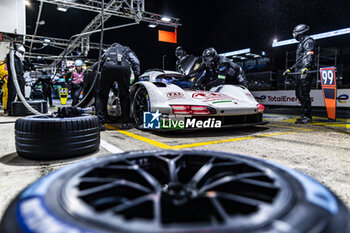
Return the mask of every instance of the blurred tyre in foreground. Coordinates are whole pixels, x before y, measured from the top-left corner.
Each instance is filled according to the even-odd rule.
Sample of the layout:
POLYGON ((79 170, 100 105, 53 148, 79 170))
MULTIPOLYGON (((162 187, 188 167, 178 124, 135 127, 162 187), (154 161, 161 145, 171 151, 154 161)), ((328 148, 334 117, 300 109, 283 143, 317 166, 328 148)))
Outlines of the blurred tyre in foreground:
POLYGON ((95 158, 68 166, 46 176, 24 190, 11 204, 3 217, 0 229, 2 233, 24 232, 29 233, 60 232, 90 233, 105 232, 199 232, 290 233, 350 233, 350 216, 344 204, 325 187, 301 173, 261 160, 241 155, 209 151, 185 150, 187 151, 158 151, 132 152, 95 158))

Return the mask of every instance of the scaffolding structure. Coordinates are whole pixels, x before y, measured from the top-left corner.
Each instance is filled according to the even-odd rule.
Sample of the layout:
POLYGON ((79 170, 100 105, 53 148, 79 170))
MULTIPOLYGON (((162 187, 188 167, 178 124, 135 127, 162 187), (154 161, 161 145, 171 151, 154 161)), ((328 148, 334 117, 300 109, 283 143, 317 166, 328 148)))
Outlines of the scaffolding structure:
MULTIPOLYGON (((78 48, 81 48, 81 52, 84 58, 87 56, 89 50, 94 49, 99 49, 99 43, 90 42, 90 34, 99 30, 101 26, 101 17, 104 23, 106 21, 111 17, 120 17, 134 20, 134 23, 130 24, 115 26, 114 28, 129 26, 140 23, 141 21, 150 23, 156 25, 162 25, 172 27, 176 27, 181 26, 179 18, 170 17, 154 13, 148 12, 145 9, 145 0, 107 0, 104 9, 104 14, 102 17, 102 5, 101 1, 93 0, 84 0, 83 3, 67 0, 36 0, 40 2, 34 35, 14 35, 24 37, 24 43, 30 43, 29 52, 25 55, 29 58, 35 58, 38 56, 44 59, 52 61, 49 68, 53 68, 58 65, 64 54, 70 54, 78 48), (84 29, 78 34, 71 38, 71 40, 67 39, 55 38, 36 35, 37 29, 40 24, 41 15, 44 3, 47 4, 53 4, 60 8, 67 9, 71 8, 89 11, 98 13, 84 29), (36 52, 32 52, 33 48, 33 44, 40 44, 44 46, 50 46, 66 50, 61 52, 59 55, 55 54, 42 54, 38 55, 36 52)), ((104 44, 102 49, 105 49, 111 45, 104 44)), ((21 39, 16 38, 17 42, 21 42, 21 39)), ((12 40, 11 36, 8 37, 12 40)))

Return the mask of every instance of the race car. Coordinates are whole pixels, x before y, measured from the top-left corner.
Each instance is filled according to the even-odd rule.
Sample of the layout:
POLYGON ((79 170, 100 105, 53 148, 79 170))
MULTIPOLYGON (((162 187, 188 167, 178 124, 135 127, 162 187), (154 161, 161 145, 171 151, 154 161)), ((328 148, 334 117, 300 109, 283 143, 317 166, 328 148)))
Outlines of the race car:
MULTIPOLYGON (((135 121, 137 127, 141 129, 182 129, 217 128, 237 126, 248 126, 268 123, 263 121, 263 116, 264 106, 258 103, 248 89, 242 86, 234 85, 220 85, 212 88, 208 91, 203 90, 195 85, 192 81, 186 80, 183 74, 175 71, 166 71, 158 69, 153 69, 146 72, 138 78, 140 80, 131 87, 131 114, 135 121)), ((121 112, 118 106, 118 99, 112 91, 108 103, 108 109, 109 115, 116 116, 121 112)))

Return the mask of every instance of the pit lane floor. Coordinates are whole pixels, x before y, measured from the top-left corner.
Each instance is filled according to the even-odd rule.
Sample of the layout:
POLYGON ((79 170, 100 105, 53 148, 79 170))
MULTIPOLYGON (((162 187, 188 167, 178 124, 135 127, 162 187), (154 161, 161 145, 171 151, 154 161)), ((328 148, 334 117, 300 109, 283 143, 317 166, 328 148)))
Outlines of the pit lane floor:
POLYGON ((17 118, 4 116, 0 112, 0 217, 8 204, 15 195, 29 184, 33 182, 42 176, 72 162, 123 151, 163 149, 189 149, 216 150, 243 154, 272 161, 298 170, 309 175, 324 184, 337 194, 350 207, 350 119, 339 119, 335 122, 328 122, 326 118, 314 117, 314 123, 309 125, 299 125, 293 124, 297 116, 278 114, 265 114, 265 119, 271 122, 266 125, 244 128, 238 128, 185 132, 160 133, 143 131, 137 129, 125 130, 119 130, 116 124, 107 124, 107 130, 101 133, 101 145, 99 151, 94 154, 74 159, 46 162, 31 161, 20 158, 16 155, 14 136, 14 122, 17 118))

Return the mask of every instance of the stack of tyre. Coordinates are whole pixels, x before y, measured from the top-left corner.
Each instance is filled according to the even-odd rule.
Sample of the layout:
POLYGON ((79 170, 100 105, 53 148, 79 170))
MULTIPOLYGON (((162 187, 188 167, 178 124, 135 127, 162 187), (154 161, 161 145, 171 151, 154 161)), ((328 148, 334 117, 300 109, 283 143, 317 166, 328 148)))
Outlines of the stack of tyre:
MULTIPOLYGON (((11 104, 12 116, 24 116, 33 115, 33 113, 28 110, 22 102, 18 101, 16 102, 12 102, 11 104)), ((34 100, 32 101, 27 101, 28 104, 37 111, 44 114, 48 112, 48 110, 47 101, 43 100, 34 100)))

